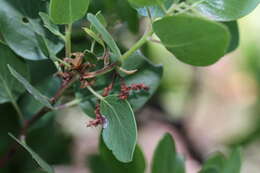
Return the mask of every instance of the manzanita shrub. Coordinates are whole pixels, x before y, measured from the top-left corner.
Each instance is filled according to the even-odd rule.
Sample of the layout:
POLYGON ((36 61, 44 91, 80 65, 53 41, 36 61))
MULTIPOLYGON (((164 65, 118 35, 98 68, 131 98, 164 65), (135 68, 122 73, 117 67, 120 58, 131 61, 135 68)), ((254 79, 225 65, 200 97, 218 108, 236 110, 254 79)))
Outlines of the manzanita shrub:
MULTIPOLYGON (((48 120, 52 118, 56 112, 69 107, 79 105, 86 114, 94 120, 87 123, 88 127, 102 126, 100 141, 100 154, 89 158, 89 165, 93 173, 105 172, 110 173, 122 172, 137 173, 144 173, 146 169, 146 162, 140 148, 137 144, 137 127, 134 112, 142 107, 152 97, 159 85, 163 70, 162 66, 153 64, 142 52, 141 48, 151 39, 161 44, 179 60, 184 63, 195 66, 208 66, 214 64, 223 56, 236 49, 239 42, 239 34, 236 20, 250 13, 259 4, 260 0, 97 0, 39 0, 0 0, 0 94, 1 114, 1 124, 4 128, 11 114, 17 114, 19 122, 15 122, 11 127, 20 127, 13 130, 8 124, 7 129, 12 129, 8 135, 4 129, 1 133, 1 142, 0 146, 1 156, 0 167, 5 168, 20 151, 18 144, 25 148, 45 173, 54 173, 54 169, 30 148, 28 140, 37 128, 43 127, 43 133, 37 134, 39 145, 45 146, 46 140, 40 140, 40 138, 47 135, 50 142, 51 126, 48 120), (113 28, 119 22, 126 25, 129 31, 137 35, 140 22, 145 20, 149 23, 144 25, 146 29, 142 37, 128 49, 120 43, 116 34, 111 35, 109 29, 113 28), (81 30, 88 38, 85 44, 81 46, 80 50, 74 50, 74 43, 72 39, 77 30, 81 30), (13 108, 7 106, 8 101, 12 104, 13 108), (10 143, 9 139, 14 139, 10 143)), ((184 158, 175 151, 175 144, 170 134, 166 134, 159 143, 154 153, 153 161, 151 169, 151 173, 185 173, 184 158)), ((218 153, 209 158, 202 167, 200 173, 239 173, 241 164, 240 151, 237 147, 228 157, 218 153)), ((62 139, 59 145, 64 147, 69 140, 62 139)), ((3 171, 10 172, 15 169, 4 169, 3 171)), ((57 150, 63 151, 58 146, 57 150)), ((23 173, 28 171, 18 170, 23 173)))

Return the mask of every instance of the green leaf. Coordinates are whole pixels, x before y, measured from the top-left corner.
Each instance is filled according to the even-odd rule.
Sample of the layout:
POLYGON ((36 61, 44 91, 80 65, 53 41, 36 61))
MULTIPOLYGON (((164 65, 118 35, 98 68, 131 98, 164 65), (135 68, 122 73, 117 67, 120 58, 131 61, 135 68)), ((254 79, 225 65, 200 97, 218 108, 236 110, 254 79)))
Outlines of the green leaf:
POLYGON ((179 156, 178 155, 175 148, 175 144, 171 135, 170 134, 166 134, 161 140, 158 145, 155 151, 153 158, 152 169, 152 173, 185 173, 185 169, 184 160, 179 156))
POLYGON ((222 173, 218 171, 219 169, 215 167, 210 167, 206 169, 205 169, 198 173, 222 173))
POLYGON ((140 147, 137 145, 134 153, 133 160, 132 162, 128 163, 124 163, 120 162, 114 157, 112 153, 105 145, 102 139, 101 138, 100 147, 100 155, 94 155, 89 157, 88 160, 88 166, 91 170, 92 173, 105 173, 103 172, 110 173, 144 173, 146 165, 144 156, 142 152, 140 147))
POLYGON ((195 8, 203 15, 208 17, 214 20, 223 21, 230 21, 235 20, 247 15, 248 14, 254 10, 260 2, 260 0, 211 0, 202 0, 204 1, 198 0, 189 0, 187 1, 193 3, 200 2, 195 8))
POLYGON ((65 40, 65 36, 59 31, 59 27, 53 23, 51 21, 50 16, 49 18, 48 14, 41 12, 39 14, 44 24, 44 25, 50 32, 64 40, 65 40))
POLYGON ((38 60, 47 59, 46 55, 44 55, 42 48, 36 36, 36 34, 43 36, 46 40, 52 51, 56 53, 60 51, 63 47, 63 43, 57 38, 52 34, 43 26, 38 13, 41 11, 43 12, 46 11, 47 1, 23 0, 21 4, 20 0, 0 0, 0 30, 7 45, 18 55, 26 59, 33 60, 38 60))
MULTIPOLYGON (((39 43, 39 45, 41 45, 44 56, 45 55, 54 62, 56 62, 58 58, 56 56, 55 52, 53 52, 49 44, 48 43, 47 39, 41 35, 37 34, 36 33, 36 37, 39 43)), ((62 35, 61 37, 63 37, 62 35)))
POLYGON ((95 34, 96 33, 91 30, 92 29, 87 28, 83 28, 84 31, 97 42, 101 45, 103 46, 101 47, 105 47, 103 40, 99 38, 99 36, 95 34))
POLYGON ((128 0, 130 4, 134 6, 135 7, 141 7, 155 5, 157 4, 157 0, 128 0))
POLYGON ((172 53, 181 61, 188 64, 198 66, 207 66, 213 64, 223 57, 226 52, 229 45, 230 35, 228 29, 222 24, 207 20, 206 19, 188 15, 179 15, 166 17, 156 21, 153 25, 153 28, 156 34, 160 39, 165 47, 172 53))
POLYGON ((238 173, 240 172, 241 164, 241 152, 239 148, 235 148, 231 153, 229 157, 227 159, 223 154, 219 153, 218 153, 209 158, 203 166, 201 171, 198 173, 238 173))
POLYGON ((95 28, 101 35, 103 39, 110 48, 113 53, 118 57, 122 56, 121 55, 120 49, 118 47, 115 42, 113 38, 108 32, 102 24, 97 18, 96 16, 92 14, 89 14, 87 15, 88 19, 95 28))
POLYGON ((137 139, 137 128, 135 120, 134 114, 130 105, 126 100, 121 100, 116 96, 106 96, 101 102, 100 106, 101 114, 106 117, 107 121, 107 127, 104 128, 102 133, 103 139, 106 145, 113 153, 118 160, 122 162, 128 162, 132 161, 137 139))
POLYGON ((229 31, 231 34, 231 39, 227 53, 229 53, 235 50, 239 45, 239 30, 237 21, 233 21, 229 22, 223 22, 223 24, 227 26, 229 30, 229 31))
MULTIPOLYGON (((38 153, 36 154, 38 154, 52 165, 68 165, 72 163, 72 161, 71 148, 73 145, 73 138, 71 135, 64 131, 64 129, 60 127, 62 126, 57 125, 57 117, 55 117, 56 113, 57 112, 53 112, 54 115, 51 115, 51 116, 46 123, 42 123, 40 128, 37 124, 34 125, 32 129, 29 130, 26 139, 26 143, 38 153), (34 128, 36 126, 38 128, 34 128)), ((27 162, 25 169, 21 169, 24 170, 28 170, 28 168, 36 168, 32 164, 30 160, 27 160, 27 162)), ((24 160, 24 157, 20 158, 24 160)), ((24 172, 27 173, 27 171, 24 172)))
POLYGON ((113 173, 115 172, 111 172, 106 166, 107 166, 103 159, 102 160, 101 156, 97 155, 92 155, 88 157, 87 160, 87 166, 91 171, 91 173, 105 173, 103 172, 109 173, 113 173))
POLYGON ((178 0, 158 0, 157 4, 154 4, 154 5, 143 8, 136 8, 139 14, 143 16, 149 16, 147 11, 147 7, 148 8, 150 12, 152 17, 156 18, 157 17, 162 17, 166 15, 166 11, 170 9, 173 5, 173 4, 177 4, 178 2, 178 0))
POLYGON ((224 165, 226 161, 226 159, 224 155, 220 153, 217 153, 215 154, 208 159, 203 165, 202 170, 198 173, 222 173, 221 170, 222 170, 224 165))
MULTIPOLYGON (((83 28, 84 31, 96 41, 105 49, 105 44, 100 35, 98 30, 97 30, 93 24, 91 24, 88 30, 88 28, 83 28)), ((100 11, 95 14, 95 15, 98 20, 103 26, 104 28, 107 27, 107 23, 105 18, 101 13, 101 11, 100 11)))
POLYGON ((239 173, 241 168, 241 150, 238 148, 237 148, 233 150, 228 160, 226 161, 222 171, 220 172, 223 173, 239 173))
POLYGON ((15 79, 12 76, 8 69, 7 65, 10 64, 18 71, 26 77, 26 79, 29 79, 29 72, 27 64, 21 59, 14 54, 11 49, 1 43, 0 44, 0 104, 7 102, 14 102, 25 90, 19 82, 15 79))
POLYGON ((38 101, 45 106, 49 108, 53 109, 53 107, 50 103, 48 97, 47 97, 42 94, 35 88, 22 76, 18 73, 17 73, 15 69, 13 69, 9 64, 8 66, 9 70, 14 77, 22 84, 23 84, 24 88, 38 101))
POLYGON ((18 143, 22 146, 29 152, 32 157, 38 164, 43 170, 49 173, 54 173, 54 169, 50 166, 36 153, 28 146, 27 145, 25 142, 21 141, 20 141, 10 133, 9 134, 10 138, 11 137, 18 143))
MULTIPOLYGON (((100 11, 95 14, 97 15, 95 15, 100 22, 104 27, 108 27, 106 26, 108 25, 106 20, 104 16, 102 15, 101 11, 100 11)), ((92 25, 91 26, 92 28, 92 25)))
POLYGON ((55 24, 71 24, 76 21, 83 17, 86 13, 88 9, 89 3, 91 1, 87 0, 51 0, 50 9, 50 16, 55 24))
POLYGON ((124 163, 120 162, 116 159, 112 153, 105 145, 102 139, 101 138, 100 145, 100 155, 104 162, 106 166, 106 168, 110 171, 108 172, 119 173, 123 173, 121 172, 128 173, 144 173, 145 169, 145 165, 146 165, 144 156, 142 152, 140 147, 137 145, 135 149, 132 162, 128 163, 124 163))
POLYGON ((45 56, 50 58, 51 59, 55 54, 56 53, 52 52, 49 46, 46 38, 41 35, 37 34, 35 34, 35 36, 39 44, 42 48, 42 51, 45 56))
MULTIPOLYGON (((42 108, 42 104, 39 102, 33 97, 28 93, 25 93, 19 100, 19 107, 21 108, 22 112, 25 117, 25 119, 29 119, 35 114, 42 108)), ((57 91, 60 87, 61 86, 61 82, 59 78, 52 75, 47 78, 43 79, 35 85, 35 87, 38 91, 42 93, 48 97, 50 97, 54 96, 57 91)), ((32 128, 39 128, 49 122, 50 118, 52 118, 54 114, 52 113, 54 112, 50 112, 46 114, 46 115, 36 122, 32 128)))

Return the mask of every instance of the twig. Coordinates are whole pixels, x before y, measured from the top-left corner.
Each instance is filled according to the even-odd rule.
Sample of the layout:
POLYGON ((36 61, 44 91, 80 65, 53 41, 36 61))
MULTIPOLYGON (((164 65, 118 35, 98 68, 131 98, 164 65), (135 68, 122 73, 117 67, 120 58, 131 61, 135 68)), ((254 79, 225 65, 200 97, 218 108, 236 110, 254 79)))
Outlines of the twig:
POLYGON ((32 118, 28 120, 25 120, 24 123, 23 127, 21 131, 20 137, 25 137, 27 134, 27 130, 33 125, 47 113, 51 111, 51 109, 46 107, 44 107, 38 111, 33 117, 32 115, 32 118))

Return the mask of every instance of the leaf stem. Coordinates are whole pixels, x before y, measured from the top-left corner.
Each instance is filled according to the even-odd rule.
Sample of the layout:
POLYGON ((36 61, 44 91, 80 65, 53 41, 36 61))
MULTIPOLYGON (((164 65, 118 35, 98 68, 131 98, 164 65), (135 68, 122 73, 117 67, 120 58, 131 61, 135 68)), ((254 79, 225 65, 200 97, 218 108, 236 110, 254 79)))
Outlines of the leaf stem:
POLYGON ((87 89, 95 96, 99 99, 102 100, 104 100, 104 97, 102 96, 94 90, 91 86, 87 86, 87 89))
POLYGON ((153 30, 149 31, 147 31, 142 37, 139 41, 138 41, 126 52, 121 56, 121 59, 124 60, 126 59, 136 51, 140 48, 147 42, 148 38, 149 37, 153 34, 153 30))
POLYGON ((69 24, 65 26, 65 47, 66 57, 70 57, 71 53, 71 38, 72 24, 69 24))

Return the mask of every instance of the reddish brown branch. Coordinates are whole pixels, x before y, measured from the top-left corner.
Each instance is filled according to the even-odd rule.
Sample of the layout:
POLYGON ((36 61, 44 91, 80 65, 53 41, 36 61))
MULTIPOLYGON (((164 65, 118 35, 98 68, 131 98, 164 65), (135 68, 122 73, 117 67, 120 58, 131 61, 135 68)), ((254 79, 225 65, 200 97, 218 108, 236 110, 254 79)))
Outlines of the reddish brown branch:
POLYGON ((21 135, 19 136, 26 136, 27 134, 27 130, 33 125, 47 113, 51 111, 51 109, 46 107, 44 107, 38 111, 33 117, 32 115, 32 118, 28 120, 25 120, 23 124, 24 124, 22 129, 21 131, 21 135))

